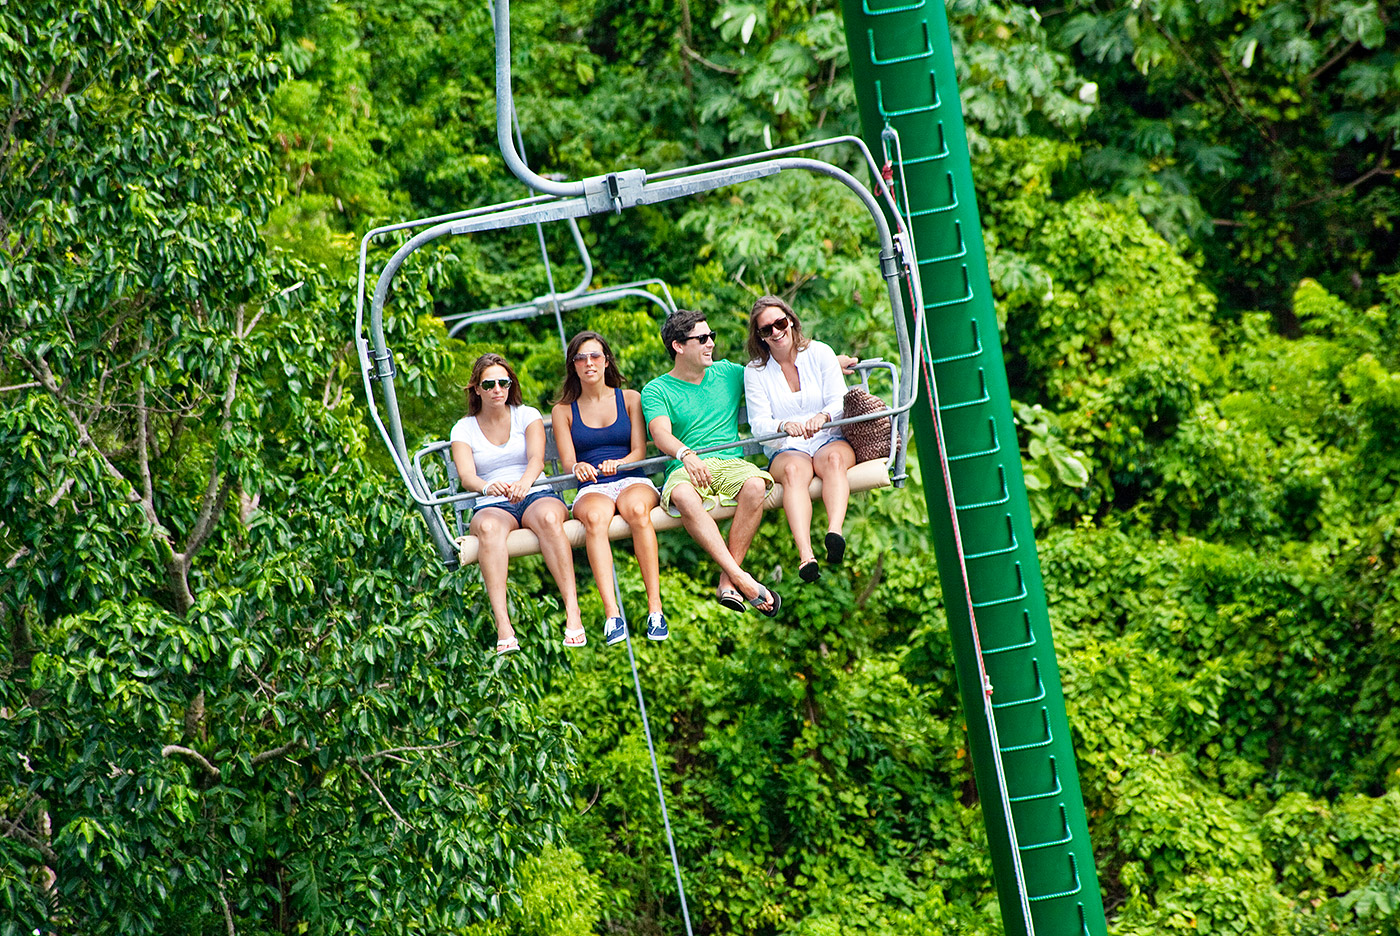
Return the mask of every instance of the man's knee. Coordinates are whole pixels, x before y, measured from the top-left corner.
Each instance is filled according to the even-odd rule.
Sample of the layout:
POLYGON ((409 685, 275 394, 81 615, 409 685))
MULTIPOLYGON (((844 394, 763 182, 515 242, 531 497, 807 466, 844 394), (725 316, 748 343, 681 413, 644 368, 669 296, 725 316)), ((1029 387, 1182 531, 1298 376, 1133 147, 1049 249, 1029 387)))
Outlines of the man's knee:
POLYGON ((738 500, 748 504, 762 501, 767 492, 767 482, 763 478, 755 476, 746 480, 742 486, 739 495, 738 500))

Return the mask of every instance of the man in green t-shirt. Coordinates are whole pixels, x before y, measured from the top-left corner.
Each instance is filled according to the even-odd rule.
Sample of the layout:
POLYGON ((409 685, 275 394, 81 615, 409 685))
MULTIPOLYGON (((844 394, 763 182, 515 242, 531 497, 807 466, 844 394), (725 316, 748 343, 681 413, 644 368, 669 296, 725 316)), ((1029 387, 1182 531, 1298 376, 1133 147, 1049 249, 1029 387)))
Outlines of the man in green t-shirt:
POLYGON ((781 605, 781 595, 764 587, 740 566, 760 524, 764 498, 774 483, 772 476, 742 458, 737 416, 744 385, 742 365, 713 358, 715 336, 701 311, 678 310, 663 324, 661 338, 674 363, 673 370, 650 381, 641 392, 643 413, 653 441, 664 454, 673 455, 662 489, 662 504, 721 567, 718 600, 727 608, 742 611, 745 600, 766 616, 775 616, 781 605), (736 510, 727 542, 708 510, 719 504, 735 504, 736 510), (732 447, 697 455, 692 449, 733 443, 732 447))

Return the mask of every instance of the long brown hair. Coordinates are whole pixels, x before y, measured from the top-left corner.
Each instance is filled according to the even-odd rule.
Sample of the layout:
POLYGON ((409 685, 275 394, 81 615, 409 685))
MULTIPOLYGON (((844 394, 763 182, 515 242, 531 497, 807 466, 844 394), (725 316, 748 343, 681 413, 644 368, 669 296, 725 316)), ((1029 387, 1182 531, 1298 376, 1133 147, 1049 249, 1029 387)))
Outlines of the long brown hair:
POLYGON ((515 372, 503 356, 492 351, 482 355, 474 362, 469 383, 465 389, 468 405, 468 416, 477 416, 482 408, 482 399, 477 389, 485 370, 492 365, 503 367, 511 382, 508 389, 506 402, 508 406, 518 406, 522 404, 523 398, 519 380, 515 372))
POLYGON ((757 361, 765 365, 770 361, 771 354, 766 341, 758 336, 757 320, 763 311, 771 307, 780 309, 789 321, 795 348, 798 352, 809 346, 811 339, 803 335, 800 321, 789 305, 782 299, 773 295, 765 295, 756 300, 751 309, 749 316, 746 349, 751 362, 757 361))
POLYGON ((613 388, 620 387, 624 381, 609 345, 602 335, 594 331, 586 330, 575 335, 570 341, 565 353, 563 382, 555 404, 571 403, 581 397, 581 381, 574 363, 574 358, 584 343, 591 340, 599 343, 605 358, 604 379, 606 386, 613 388))

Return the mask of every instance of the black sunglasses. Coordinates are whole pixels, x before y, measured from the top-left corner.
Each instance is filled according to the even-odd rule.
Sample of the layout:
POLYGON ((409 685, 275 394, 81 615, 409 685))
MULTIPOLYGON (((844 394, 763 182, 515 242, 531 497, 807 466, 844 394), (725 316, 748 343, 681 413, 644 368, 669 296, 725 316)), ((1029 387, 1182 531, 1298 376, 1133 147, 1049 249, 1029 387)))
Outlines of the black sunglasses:
POLYGON ((681 340, 685 342, 694 340, 702 344, 714 342, 717 337, 717 333, 713 331, 705 333, 697 335, 687 336, 681 340))
POLYGON ((480 381, 479 385, 480 389, 487 390, 492 390, 499 386, 502 389, 507 389, 511 386, 512 382, 510 378, 500 378, 498 379, 487 379, 480 381))
POLYGON ((766 325, 762 326, 757 329, 757 334, 759 338, 764 339, 770 338, 775 331, 782 332, 786 332, 791 324, 788 318, 784 317, 766 325))

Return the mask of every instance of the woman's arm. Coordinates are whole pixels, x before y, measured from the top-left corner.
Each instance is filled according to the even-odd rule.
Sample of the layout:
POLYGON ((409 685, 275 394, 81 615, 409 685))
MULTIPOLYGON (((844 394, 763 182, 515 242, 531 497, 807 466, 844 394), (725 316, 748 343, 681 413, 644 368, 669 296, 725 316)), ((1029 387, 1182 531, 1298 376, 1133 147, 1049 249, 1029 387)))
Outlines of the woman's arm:
POLYGON ((458 474, 460 486, 466 491, 487 494, 500 495, 502 491, 488 491, 485 480, 477 474, 471 448, 467 443, 454 440, 451 444, 451 454, 453 462, 458 474))
POLYGON ((640 462, 646 458, 647 434, 642 410, 640 392, 628 389, 623 391, 624 401, 631 428, 630 450, 626 456, 617 462, 618 465, 640 462))
POLYGON ((556 446, 562 469, 573 473, 580 482, 591 482, 597 479, 596 467, 586 462, 579 462, 572 438, 572 406, 567 404, 558 404, 552 408, 552 425, 554 429, 556 446))
POLYGON ((814 361, 819 367, 818 377, 824 403, 823 410, 831 420, 841 418, 844 408, 844 398, 847 388, 843 374, 844 370, 841 358, 835 352, 823 343, 820 354, 814 361))
POLYGON ((767 368, 761 370, 753 367, 744 367, 744 378, 745 400, 751 435, 758 437, 770 435, 776 432, 786 432, 790 435, 800 435, 802 432, 793 433, 792 428, 800 426, 800 422, 780 421, 773 413, 772 401, 768 387, 767 368))
POLYGON ((543 471, 546 436, 542 418, 536 418, 525 429, 527 461, 524 471, 519 480, 510 486, 510 493, 506 495, 512 503, 518 503, 528 494, 531 487, 543 471))

